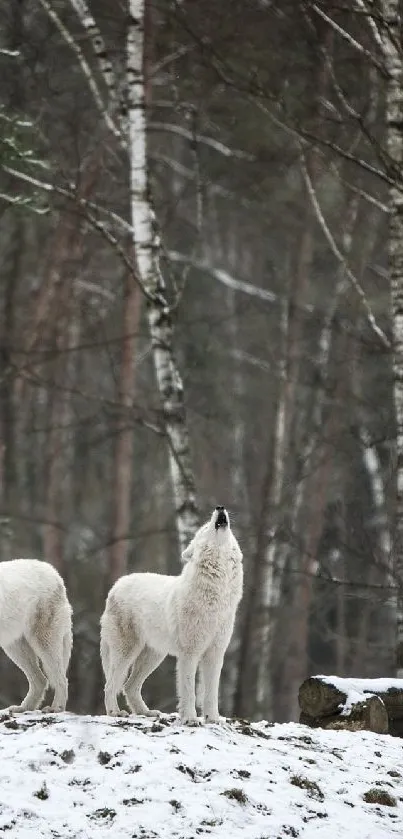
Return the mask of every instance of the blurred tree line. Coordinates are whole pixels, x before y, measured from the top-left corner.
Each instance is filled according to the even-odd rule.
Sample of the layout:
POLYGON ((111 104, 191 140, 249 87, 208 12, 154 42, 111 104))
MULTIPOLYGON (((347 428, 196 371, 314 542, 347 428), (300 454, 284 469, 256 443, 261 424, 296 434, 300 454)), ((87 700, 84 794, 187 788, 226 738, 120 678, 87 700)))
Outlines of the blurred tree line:
MULTIPOLYGON (((400 181, 388 139, 390 92, 385 43, 400 49, 387 7, 398 4, 352 0, 343 5, 305 0, 146 1, 144 11, 144 100, 146 104, 148 188, 161 241, 158 256, 163 285, 166 351, 184 386, 176 386, 178 434, 172 434, 155 362, 159 338, 151 331, 156 298, 148 295, 137 270, 132 226, 130 173, 135 162, 129 137, 130 105, 126 49, 136 0, 38 0, 0 0, 0 455, 0 557, 37 556, 51 560, 64 576, 74 611, 74 650, 70 674, 70 707, 86 713, 103 710, 103 686, 98 652, 99 619, 110 583, 125 571, 180 572, 180 505, 174 495, 173 468, 182 476, 192 529, 218 502, 226 505, 245 556, 245 593, 222 677, 223 713, 282 720, 296 719, 298 683, 314 672, 378 676, 394 674, 399 575, 392 550, 396 495, 393 322, 387 263, 391 187, 400 181), (181 431, 188 435, 191 462, 181 474, 181 431)), ((154 707, 174 709, 173 662, 167 660, 146 685, 154 707)), ((23 679, 2 656, 1 703, 10 704, 23 679)))

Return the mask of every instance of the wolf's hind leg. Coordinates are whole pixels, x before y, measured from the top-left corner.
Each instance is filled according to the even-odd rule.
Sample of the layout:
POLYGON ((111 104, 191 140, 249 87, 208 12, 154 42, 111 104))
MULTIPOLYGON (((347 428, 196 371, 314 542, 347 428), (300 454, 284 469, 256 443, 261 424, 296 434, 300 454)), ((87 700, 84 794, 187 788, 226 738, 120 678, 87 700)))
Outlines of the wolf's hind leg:
POLYGON ((20 705, 11 705, 7 710, 13 713, 17 713, 37 710, 43 698, 47 685, 47 680, 40 666, 39 661, 37 656, 25 637, 23 635, 21 638, 4 648, 4 650, 7 655, 25 675, 28 681, 29 688, 27 693, 20 705))
POLYGON ((116 716, 123 716, 127 713, 120 710, 118 703, 118 696, 122 690, 130 668, 134 661, 141 653, 143 646, 142 642, 133 639, 125 638, 114 620, 108 615, 104 616, 101 622, 101 640, 100 647, 101 657, 105 678, 105 687, 104 691, 106 714, 116 716))
POLYGON ((161 663, 166 656, 147 646, 145 646, 139 654, 133 664, 129 675, 124 685, 123 689, 130 708, 133 713, 148 716, 155 716, 161 712, 154 710, 150 710, 144 701, 141 694, 142 687, 145 681, 148 677, 161 663))

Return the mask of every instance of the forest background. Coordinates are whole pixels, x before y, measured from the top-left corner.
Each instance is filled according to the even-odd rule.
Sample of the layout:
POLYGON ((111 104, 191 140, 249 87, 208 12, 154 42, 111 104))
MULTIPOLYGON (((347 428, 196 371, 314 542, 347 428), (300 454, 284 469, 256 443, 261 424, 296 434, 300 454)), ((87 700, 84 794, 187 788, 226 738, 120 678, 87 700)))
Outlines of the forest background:
MULTIPOLYGON (((403 462, 403 360, 399 301, 403 296, 402 162, 403 158, 402 54, 400 2, 349 0, 344 4, 306 0, 202 0, 114 0, 0 0, 0 559, 33 555, 51 560, 64 577, 74 608, 74 650, 70 674, 70 707, 83 713, 103 710, 103 683, 99 657, 99 619, 110 583, 128 571, 180 572, 180 547, 217 504, 225 504, 244 554, 245 592, 222 677, 222 711, 227 714, 280 720, 298 719, 297 686, 311 672, 364 676, 394 675, 403 621, 402 596, 403 462), (148 232, 140 260, 138 234, 142 211, 148 232)), ((148 681, 145 693, 162 711, 175 709, 174 661, 167 661, 148 681)), ((22 690, 23 678, 3 655, 0 662, 0 704, 7 705, 22 690)))

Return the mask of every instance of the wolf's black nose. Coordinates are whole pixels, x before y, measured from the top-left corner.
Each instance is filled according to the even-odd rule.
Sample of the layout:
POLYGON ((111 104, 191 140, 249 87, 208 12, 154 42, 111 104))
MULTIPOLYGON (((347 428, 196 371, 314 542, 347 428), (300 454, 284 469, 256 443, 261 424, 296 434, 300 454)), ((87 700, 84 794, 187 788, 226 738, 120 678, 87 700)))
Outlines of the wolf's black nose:
POLYGON ((215 508, 217 512, 222 511, 224 510, 224 506, 216 506, 216 508, 215 508))

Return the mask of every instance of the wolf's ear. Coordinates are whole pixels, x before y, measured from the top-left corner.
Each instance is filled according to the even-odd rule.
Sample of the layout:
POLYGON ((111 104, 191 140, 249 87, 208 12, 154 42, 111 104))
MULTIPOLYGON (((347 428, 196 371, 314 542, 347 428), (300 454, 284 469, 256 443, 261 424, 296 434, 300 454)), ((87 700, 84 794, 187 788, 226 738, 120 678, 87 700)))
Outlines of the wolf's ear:
POLYGON ((197 540, 198 532, 191 540, 185 549, 183 550, 181 555, 183 563, 187 562, 193 558, 196 541, 197 540))
POLYGON ((185 563, 193 559, 195 548, 200 545, 200 541, 204 534, 209 531, 210 525, 210 520, 200 527, 187 546, 183 551, 181 555, 182 562, 185 563))
POLYGON ((183 563, 187 562, 192 558, 193 554, 193 546, 192 542, 182 551, 181 558, 183 563))

